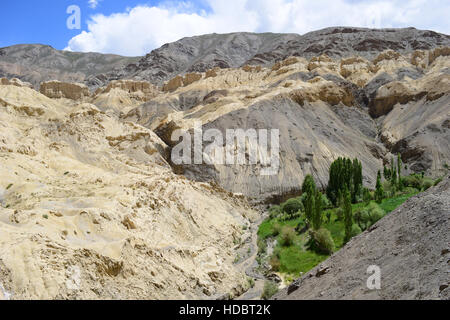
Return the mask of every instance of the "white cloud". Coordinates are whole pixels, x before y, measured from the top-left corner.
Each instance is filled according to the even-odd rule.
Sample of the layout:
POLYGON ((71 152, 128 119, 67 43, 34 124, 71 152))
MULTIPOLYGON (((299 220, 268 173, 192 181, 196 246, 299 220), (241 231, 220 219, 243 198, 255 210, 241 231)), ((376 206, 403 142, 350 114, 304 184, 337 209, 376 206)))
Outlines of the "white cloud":
POLYGON ((89 7, 93 9, 97 9, 96 8, 101 0, 89 0, 88 3, 89 7))
MULTIPOLYGON (((446 33, 450 33, 450 23, 447 15, 450 10, 450 2, 445 0, 396 0, 392 1, 384 0, 268 0, 201 0, 211 8, 208 12, 198 9, 192 2, 182 2, 177 5, 167 3, 156 6, 139 6, 129 9, 125 12, 106 16, 101 14, 92 16, 88 22, 88 30, 70 39, 67 50, 76 51, 91 51, 129 55, 143 55, 155 48, 183 37, 216 32, 223 33, 240 31, 259 32, 289 32, 302 34, 311 31, 331 26, 388 27, 407 27, 411 26, 422 29, 429 29, 446 33)), ((90 2, 98 3, 98 0, 90 0, 90 2)))

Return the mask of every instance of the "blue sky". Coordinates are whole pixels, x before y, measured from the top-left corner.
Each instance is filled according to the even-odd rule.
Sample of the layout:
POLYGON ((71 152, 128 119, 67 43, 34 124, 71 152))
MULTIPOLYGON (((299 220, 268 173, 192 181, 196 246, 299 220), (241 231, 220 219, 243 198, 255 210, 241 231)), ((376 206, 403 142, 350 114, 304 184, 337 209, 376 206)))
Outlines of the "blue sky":
POLYGON ((48 44, 58 49, 77 51, 93 51, 126 55, 142 55, 165 43, 178 40, 183 37, 215 32, 220 33, 241 31, 258 32, 292 32, 301 34, 326 27, 339 25, 369 27, 406 27, 411 26, 421 29, 427 29, 450 34, 450 0, 444 0, 271 0, 186 0, 182 1, 152 0, 22 0, 8 1, 2 0, 0 6, 0 47, 23 43, 37 43, 48 44), (81 11, 81 29, 69 30, 65 24, 69 16, 65 11, 69 5, 78 5, 81 11))
POLYGON ((66 21, 69 16, 66 12, 67 7, 71 5, 78 5, 81 10, 81 14, 82 30, 87 28, 86 20, 93 14, 100 13, 107 15, 117 12, 124 12, 127 7, 134 7, 140 4, 145 5, 158 5, 159 1, 132 0, 128 1, 118 0, 108 0, 100 1, 95 9, 90 7, 88 0, 17 0, 13 1, 9 0, 2 0, 0 6, 0 30, 3 30, 0 37, 0 47, 23 43, 37 43, 48 44, 58 49, 62 49, 66 47, 69 40, 73 37, 80 33, 80 30, 69 30, 66 26, 66 21))

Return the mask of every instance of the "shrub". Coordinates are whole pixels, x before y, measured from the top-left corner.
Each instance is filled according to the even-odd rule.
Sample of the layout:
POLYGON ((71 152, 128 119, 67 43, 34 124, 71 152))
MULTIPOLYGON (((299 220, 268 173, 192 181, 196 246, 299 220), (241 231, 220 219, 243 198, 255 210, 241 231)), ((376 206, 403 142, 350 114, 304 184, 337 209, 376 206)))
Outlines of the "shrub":
POLYGON ((281 207, 282 211, 286 212, 289 216, 293 217, 296 213, 303 211, 304 211, 304 207, 302 202, 298 199, 294 198, 291 198, 282 204, 281 207))
POLYGON ((284 226, 281 231, 280 240, 280 244, 283 246, 289 246, 293 244, 294 242, 295 236, 296 234, 294 228, 289 226, 284 226))
POLYGON ((440 183, 443 179, 441 176, 440 178, 436 179, 434 183, 434 187, 435 186, 440 183))
POLYGON ((270 264, 272 270, 276 272, 280 270, 280 268, 281 264, 279 259, 278 256, 274 254, 275 255, 272 255, 269 261, 269 265, 270 264))
POLYGON ((271 281, 265 281, 262 296, 261 294, 261 299, 266 300, 270 299, 270 298, 278 292, 278 286, 275 282, 271 281))
POLYGON ((280 206, 279 205, 276 205, 272 206, 269 210, 269 215, 271 219, 278 217, 281 213, 282 211, 280 206))
POLYGON ((333 253, 335 246, 334 242, 331 235, 330 231, 324 228, 320 228, 318 231, 310 230, 310 234, 311 238, 310 243, 310 248, 321 253, 329 254, 333 253))
POLYGON ((412 187, 416 189, 421 190, 422 186, 422 177, 416 174, 410 174, 412 175, 402 177, 402 182, 405 187, 412 187))
POLYGON ((432 184, 434 184, 432 179, 428 178, 425 178, 423 181, 422 187, 423 185, 423 190, 426 190, 432 186, 434 185, 432 184))
POLYGON ((280 223, 276 222, 275 222, 273 226, 272 235, 272 236, 276 236, 280 234, 282 227, 280 223))
POLYGON ((384 210, 379 207, 376 203, 371 203, 367 208, 367 209, 369 216, 370 222, 370 226, 372 225, 382 218, 385 214, 384 210))
POLYGON ((352 227, 351 232, 351 236, 353 237, 361 233, 362 231, 360 227, 356 224, 353 224, 352 227))
POLYGON ((264 254, 266 253, 266 249, 267 249, 266 243, 263 239, 258 237, 257 243, 258 249, 258 254, 264 254))

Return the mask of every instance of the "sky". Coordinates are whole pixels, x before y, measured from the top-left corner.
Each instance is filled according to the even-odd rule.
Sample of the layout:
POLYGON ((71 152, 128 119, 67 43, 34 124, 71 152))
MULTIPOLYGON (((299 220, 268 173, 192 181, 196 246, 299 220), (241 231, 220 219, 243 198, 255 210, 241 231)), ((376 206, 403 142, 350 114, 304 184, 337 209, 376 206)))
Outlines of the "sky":
POLYGON ((141 56, 166 43, 172 42, 184 37, 212 33, 222 33, 243 31, 256 32, 304 33, 331 26, 348 26, 378 28, 412 27, 450 34, 450 0, 258 0, 128 0, 0 0, 0 47, 26 43, 36 43, 47 44, 57 49, 74 51, 112 53, 129 56, 141 56))

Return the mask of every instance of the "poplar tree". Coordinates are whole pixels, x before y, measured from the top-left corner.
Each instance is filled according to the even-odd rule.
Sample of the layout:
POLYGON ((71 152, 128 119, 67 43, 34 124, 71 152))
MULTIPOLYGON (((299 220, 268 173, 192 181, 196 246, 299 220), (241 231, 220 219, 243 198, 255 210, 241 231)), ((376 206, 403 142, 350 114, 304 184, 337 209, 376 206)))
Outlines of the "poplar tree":
POLYGON ((345 243, 349 241, 351 237, 352 226, 353 222, 352 216, 351 197, 349 190, 345 190, 344 195, 344 216, 345 236, 344 241, 345 243))
POLYGON ((313 228, 314 230, 318 230, 321 226, 322 222, 322 205, 323 207, 322 200, 322 193, 317 191, 316 192, 314 202, 313 221, 312 220, 313 228))
POLYGON ((375 200, 377 203, 381 203, 384 197, 384 192, 383 187, 381 183, 381 175, 380 171, 378 171, 377 178, 375 196, 375 200))

